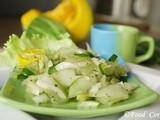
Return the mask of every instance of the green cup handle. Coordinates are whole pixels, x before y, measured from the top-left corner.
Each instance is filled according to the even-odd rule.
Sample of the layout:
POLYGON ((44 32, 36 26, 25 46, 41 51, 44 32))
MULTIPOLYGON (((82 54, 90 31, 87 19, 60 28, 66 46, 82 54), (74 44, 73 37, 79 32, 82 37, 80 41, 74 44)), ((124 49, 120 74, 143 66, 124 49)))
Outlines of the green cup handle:
POLYGON ((152 37, 146 36, 140 36, 138 43, 139 44, 144 42, 148 43, 148 49, 145 54, 138 56, 136 56, 135 61, 135 63, 139 63, 144 61, 152 57, 152 56, 154 52, 154 46, 155 48, 154 39, 152 37))

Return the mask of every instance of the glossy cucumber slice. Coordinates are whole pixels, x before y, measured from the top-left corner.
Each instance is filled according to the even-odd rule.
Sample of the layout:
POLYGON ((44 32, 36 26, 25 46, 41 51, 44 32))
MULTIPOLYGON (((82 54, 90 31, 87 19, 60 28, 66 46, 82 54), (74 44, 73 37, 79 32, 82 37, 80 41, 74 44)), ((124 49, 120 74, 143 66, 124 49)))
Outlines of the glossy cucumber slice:
POLYGON ((69 98, 73 98, 80 94, 85 93, 89 91, 93 85, 95 85, 97 81, 96 77, 92 74, 88 74, 90 75, 84 76, 78 79, 71 85, 69 89, 68 96, 69 98))
POLYGON ((123 86, 119 84, 115 84, 113 85, 109 85, 101 89, 97 92, 95 96, 96 96, 96 101, 98 101, 103 104, 109 104, 109 105, 114 103, 118 101, 124 100, 128 98, 129 98, 129 96, 127 92, 123 86))
POLYGON ((54 73, 53 75, 54 79, 55 79, 61 84, 65 87, 69 87, 78 77, 77 75, 76 77, 76 70, 74 69, 65 69, 54 73))

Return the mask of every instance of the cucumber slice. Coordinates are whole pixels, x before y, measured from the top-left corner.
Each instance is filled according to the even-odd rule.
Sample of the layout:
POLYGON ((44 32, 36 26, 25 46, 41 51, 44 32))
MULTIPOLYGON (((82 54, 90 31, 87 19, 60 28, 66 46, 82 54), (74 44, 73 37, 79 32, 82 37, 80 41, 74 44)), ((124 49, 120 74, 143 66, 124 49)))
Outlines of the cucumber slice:
POLYGON ((100 83, 101 82, 102 87, 106 87, 109 83, 109 79, 108 81, 109 78, 104 75, 101 77, 100 83))
POLYGON ((67 97, 65 96, 67 96, 65 91, 63 87, 51 77, 47 74, 41 74, 43 75, 38 75, 38 79, 36 83, 36 84, 45 90, 50 90, 57 93, 59 97, 63 99, 67 99, 67 97))
POLYGON ((55 103, 53 104, 58 104, 67 102, 69 100, 66 98, 61 98, 55 91, 49 90, 45 90, 45 92, 48 96, 50 98, 50 102, 55 103))
POLYGON ((62 62, 58 64, 55 66, 55 68, 58 72, 59 71, 66 69, 72 68, 75 69, 77 68, 76 65, 72 64, 74 63, 68 62, 62 62))
POLYGON ((100 65, 99 63, 99 68, 102 74, 106 75, 107 76, 112 76, 114 72, 114 68, 110 65, 109 65, 106 63, 101 63, 100 65))
POLYGON ((110 81, 110 84, 115 84, 120 82, 118 78, 114 77, 112 77, 110 81))
POLYGON ((79 76, 76 76, 76 70, 74 69, 65 69, 54 73, 53 75, 54 79, 55 79, 61 84, 63 85, 61 86, 68 87, 75 81, 75 80, 79 78, 79 76))
POLYGON ((91 97, 95 97, 96 94, 102 86, 102 84, 103 83, 99 82, 97 83, 93 86, 91 88, 89 91, 89 96, 91 97))
POLYGON ((90 74, 92 72, 96 69, 96 66, 91 59, 88 59, 86 58, 82 61, 77 63, 77 64, 79 68, 80 73, 84 75, 90 74), (82 63, 84 64, 85 62, 85 65, 81 65, 80 67, 81 62, 82 63))
POLYGON ((38 95, 37 96, 41 94, 43 91, 44 90, 33 82, 29 81, 28 80, 27 87, 27 91, 32 94, 34 95, 38 95))
POLYGON ((83 93, 81 94, 80 94, 76 97, 77 101, 85 101, 90 98, 89 97, 88 93, 83 93))
POLYGON ((129 96, 127 92, 123 86, 119 84, 115 84, 113 85, 108 85, 108 86, 101 89, 97 92, 96 97, 96 101, 98 101, 103 104, 108 104, 110 105, 116 102, 127 99, 129 96))
POLYGON ((69 90, 68 95, 69 98, 73 98, 80 94, 85 93, 86 93, 90 90, 92 86, 96 84, 97 80, 94 74, 89 74, 91 75, 84 76, 80 78, 73 82, 74 83, 70 86, 69 90))
POLYGON ((139 87, 134 84, 132 84, 125 82, 121 82, 118 84, 121 84, 126 90, 128 94, 131 94, 132 93, 132 89, 133 90, 137 87, 139 87))
POLYGON ((99 68, 102 74, 106 75, 107 77, 112 76, 116 77, 127 76, 127 74, 125 74, 129 71, 128 70, 126 66, 119 65, 118 63, 114 62, 105 62, 100 64, 99 63, 99 68))
POLYGON ((47 103, 49 101, 49 97, 45 94, 41 94, 37 96, 35 96, 32 98, 34 102, 38 104, 41 103, 47 103))

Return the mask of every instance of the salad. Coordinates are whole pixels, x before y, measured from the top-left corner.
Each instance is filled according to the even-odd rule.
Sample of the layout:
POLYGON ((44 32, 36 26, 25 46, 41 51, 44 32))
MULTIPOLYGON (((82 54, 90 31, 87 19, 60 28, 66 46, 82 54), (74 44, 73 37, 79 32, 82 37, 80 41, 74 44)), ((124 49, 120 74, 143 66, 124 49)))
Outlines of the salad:
POLYGON ((42 105, 46 103, 57 104, 63 104, 67 103, 71 101, 75 101, 78 103, 77 107, 78 109, 95 108, 102 104, 111 105, 117 102, 128 99, 130 95, 135 88, 135 85, 127 82, 127 78, 128 68, 124 65, 118 64, 117 60, 117 56, 113 54, 108 60, 99 57, 94 50, 91 49, 88 44, 86 50, 78 47, 74 44, 67 34, 62 35, 61 41, 53 40, 49 39, 51 38, 35 36, 31 39, 27 38, 25 33, 19 38, 15 35, 11 36, 9 41, 5 44, 4 51, 0 56, 0 62, 8 65, 13 67, 14 69, 10 76, 12 78, 16 80, 21 81, 21 85, 25 87, 28 94, 30 94, 32 102, 37 105, 42 105))
POLYGON ((121 100, 128 99, 129 95, 134 88, 134 86, 124 81, 127 74, 127 67, 117 64, 116 60, 116 56, 114 55, 107 61, 94 55, 90 52, 86 50, 80 49, 79 48, 75 49, 70 48, 70 49, 61 48, 55 54, 47 56, 42 49, 30 49, 26 51, 19 55, 24 58, 20 59, 20 66, 16 66, 14 71, 11 76, 16 78, 15 79, 22 81, 22 85, 26 85, 26 91, 31 94, 32 94, 32 98, 35 103, 39 104, 46 103, 50 102, 54 104, 66 103, 71 99, 75 99, 79 102, 82 102, 89 101, 88 105, 89 104, 99 105, 100 104, 112 104, 121 100), (23 63, 22 61, 26 61, 25 56, 28 62, 23 63), (36 54, 35 51, 40 51, 36 54))
MULTIPOLYGON (((25 49, 19 49, 18 47, 22 47, 22 41, 25 37, 25 33, 21 38, 16 39, 21 42, 21 44, 17 43, 17 49, 10 48, 14 46, 6 47, 5 51, 1 54, 1 57, 6 58, 3 56, 9 56, 10 52, 10 49, 14 50, 11 51, 16 53, 16 57, 12 61, 16 64, 13 71, 9 77, 22 82, 22 86, 26 87, 26 91, 32 96, 32 100, 35 104, 40 105, 44 103, 59 104, 64 104, 73 100, 78 102, 78 108, 92 108, 96 107, 101 104, 106 104, 111 105, 117 102, 127 99, 132 92, 133 89, 135 89, 135 86, 127 82, 127 75, 128 69, 126 66, 118 64, 116 55, 112 55, 108 60, 101 58, 87 45, 87 50, 78 47, 73 44, 73 45, 66 47, 60 44, 60 47, 52 49, 52 50, 47 47, 36 48, 32 42, 27 42, 33 47, 29 48, 24 46, 25 49), (12 51, 19 50, 19 52, 12 51)), ((13 38, 8 42, 8 46, 12 43, 13 38)), ((26 38, 24 43, 28 41, 26 38)))

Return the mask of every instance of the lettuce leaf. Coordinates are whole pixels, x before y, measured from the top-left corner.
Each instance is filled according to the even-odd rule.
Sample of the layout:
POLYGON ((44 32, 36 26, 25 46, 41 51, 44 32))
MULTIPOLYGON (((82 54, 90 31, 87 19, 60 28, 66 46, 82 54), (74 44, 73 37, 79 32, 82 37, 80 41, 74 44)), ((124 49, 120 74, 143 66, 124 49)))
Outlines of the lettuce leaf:
POLYGON ((0 55, 0 64, 11 67, 18 65, 18 61, 17 58, 18 54, 20 54, 25 50, 31 48, 37 48, 44 49, 47 53, 48 54, 52 53, 58 50, 63 47, 73 47, 77 48, 77 47, 73 41, 71 39, 69 33, 61 34, 61 39, 59 40, 45 36, 41 36, 38 34, 32 34, 34 35, 30 38, 29 39, 26 35, 26 32, 23 32, 22 36, 20 37, 14 34, 10 36, 8 41, 5 43, 3 48, 4 50, 0 55))

